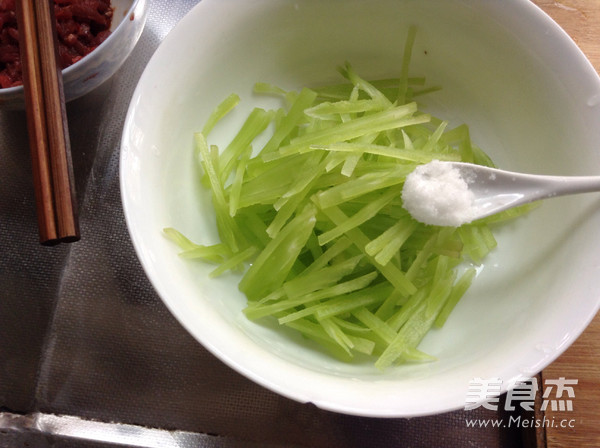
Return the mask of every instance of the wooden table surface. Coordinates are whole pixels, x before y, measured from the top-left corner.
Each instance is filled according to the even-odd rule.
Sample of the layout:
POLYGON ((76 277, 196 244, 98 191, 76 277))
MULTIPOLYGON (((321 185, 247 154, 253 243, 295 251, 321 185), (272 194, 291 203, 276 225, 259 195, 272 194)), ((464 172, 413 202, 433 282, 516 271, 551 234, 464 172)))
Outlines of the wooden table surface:
MULTIPOLYGON (((558 420, 563 418, 574 419, 573 428, 545 428, 545 448, 556 448, 600 447, 600 314, 598 314, 588 328, 570 348, 552 364, 542 372, 542 380, 564 378, 578 380, 578 384, 574 386, 573 411, 567 412, 546 410, 545 416, 550 420, 554 417, 558 420)), ((600 0, 532 0, 547 13, 567 32, 586 55, 600 74, 600 0)), ((544 447, 543 443, 539 448, 544 447)))

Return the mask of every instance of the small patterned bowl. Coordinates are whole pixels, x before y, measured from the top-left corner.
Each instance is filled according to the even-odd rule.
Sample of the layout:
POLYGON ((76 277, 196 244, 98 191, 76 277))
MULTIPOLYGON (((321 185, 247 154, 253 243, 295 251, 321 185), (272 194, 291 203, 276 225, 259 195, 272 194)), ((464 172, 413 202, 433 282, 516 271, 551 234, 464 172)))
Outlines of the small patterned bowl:
MULTIPOLYGON (((145 24, 147 12, 147 0, 111 0, 114 8, 113 22, 111 28, 112 33, 101 45, 81 60, 63 70, 63 83, 66 102, 80 97, 93 90, 113 75, 127 58, 135 46, 141 34, 145 24)), ((23 86, 0 89, 0 109, 23 109, 25 105, 23 86)))

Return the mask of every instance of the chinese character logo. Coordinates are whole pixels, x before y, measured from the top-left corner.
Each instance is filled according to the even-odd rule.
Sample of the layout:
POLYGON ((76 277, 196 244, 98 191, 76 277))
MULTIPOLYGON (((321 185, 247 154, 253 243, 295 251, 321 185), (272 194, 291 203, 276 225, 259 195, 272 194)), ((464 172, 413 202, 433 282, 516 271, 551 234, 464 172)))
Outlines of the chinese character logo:
POLYGON ((465 410, 472 410, 481 407, 491 410, 498 410, 498 405, 499 395, 501 391, 502 381, 500 378, 475 378, 470 381, 466 399, 465 410))
POLYGON ((543 392, 541 410, 546 410, 549 402, 552 411, 573 411, 573 406, 571 398, 575 397, 574 389, 573 386, 578 384, 578 379, 567 379, 563 377, 554 380, 548 379, 544 382, 546 386, 543 392), (553 399, 550 399, 553 390, 553 386, 555 386, 555 395, 553 399), (566 394, 567 399, 562 398, 566 394))
MULTIPOLYGON (((498 410, 499 397, 503 381, 499 378, 477 378, 470 379, 464 410, 471 410, 481 407, 494 411, 498 410)), ((545 379, 540 410, 544 411, 550 406, 551 411, 573 411, 573 399, 575 395, 574 386, 578 384, 578 380, 561 377, 557 379, 545 379)), ((503 410, 514 411, 519 407, 527 411, 533 411, 536 394, 538 390, 538 381, 536 377, 525 380, 518 380, 509 385, 503 410)))

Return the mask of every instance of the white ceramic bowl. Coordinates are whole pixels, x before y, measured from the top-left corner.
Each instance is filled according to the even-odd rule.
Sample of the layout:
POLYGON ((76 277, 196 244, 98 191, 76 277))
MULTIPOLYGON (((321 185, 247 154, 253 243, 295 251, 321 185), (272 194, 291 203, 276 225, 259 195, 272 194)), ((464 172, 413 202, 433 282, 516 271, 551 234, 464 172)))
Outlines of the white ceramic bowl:
POLYGON ((579 49, 557 25, 530 1, 440 0, 401 1, 397 0, 345 1, 203 0, 168 35, 146 68, 133 97, 124 128, 121 158, 121 186, 125 215, 136 251, 149 278, 169 309, 198 341, 235 370, 268 388, 293 399, 338 412, 369 416, 414 416, 438 413, 464 407, 470 379, 501 378, 503 392, 516 380, 532 376, 549 364, 577 338, 597 311, 600 301, 600 201, 596 195, 552 199, 524 218, 502 227, 497 234, 499 244, 442 330, 429 332, 420 349, 439 358, 437 362, 393 367, 383 373, 368 364, 347 365, 319 353, 292 334, 246 320, 241 313, 246 299, 238 292, 234 275, 208 280, 209 267, 180 259, 176 248, 160 234, 163 227, 173 226, 204 245, 216 242, 210 199, 198 186, 192 162, 192 132, 199 130, 213 108, 233 91, 243 97, 240 105, 215 136, 217 145, 227 142, 254 105, 270 105, 250 93, 255 81, 265 81, 290 89, 339 79, 335 68, 347 60, 367 79, 398 75, 403 44, 408 24, 418 25, 411 73, 427 75, 430 84, 444 87, 425 101, 425 108, 455 124, 469 123, 474 141, 488 152, 500 167, 527 172, 585 176, 600 173, 600 79, 579 49))
MULTIPOLYGON (((111 35, 93 51, 79 61, 63 70, 63 81, 65 100, 70 101, 80 97, 91 91, 108 79, 118 70, 134 48, 141 34, 145 24, 147 13, 147 0, 112 0, 111 3, 114 9, 114 13, 111 28, 111 35)), ((23 86, 0 89, 0 108, 7 109, 23 109, 25 105, 23 86)))

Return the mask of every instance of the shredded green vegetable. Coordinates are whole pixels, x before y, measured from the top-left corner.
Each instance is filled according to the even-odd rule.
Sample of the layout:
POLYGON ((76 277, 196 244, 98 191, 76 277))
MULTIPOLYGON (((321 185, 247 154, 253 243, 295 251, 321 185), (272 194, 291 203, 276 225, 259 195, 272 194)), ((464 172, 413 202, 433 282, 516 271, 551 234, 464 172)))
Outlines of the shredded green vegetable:
POLYGON ((466 124, 448 130, 448 123, 422 112, 414 98, 437 89, 425 86, 425 78, 409 77, 409 66, 416 29, 411 28, 405 45, 401 73, 397 79, 366 81, 348 64, 338 70, 346 80, 338 85, 290 91, 265 83, 256 84, 255 93, 281 96, 283 106, 274 112, 255 108, 223 152, 206 141, 209 133, 240 101, 234 93, 220 104, 194 138, 198 159, 204 174, 201 182, 211 191, 220 242, 208 246, 195 244, 172 227, 164 231, 182 250, 182 257, 218 264, 211 277, 233 270, 242 272, 239 288, 249 300, 244 312, 248 319, 272 319, 301 333, 341 359, 351 362, 359 354, 373 356, 376 367, 384 369, 396 363, 429 361, 434 358, 418 350, 419 343, 433 327, 441 327, 475 278, 476 270, 471 266, 458 275, 459 266, 480 264, 497 243, 489 226, 524 213, 528 206, 456 228, 428 226, 416 221, 402 208, 401 191, 405 178, 417 165, 438 159, 493 165, 489 157, 471 141, 466 124), (256 147, 256 140, 271 124, 274 131, 262 148, 256 147))

